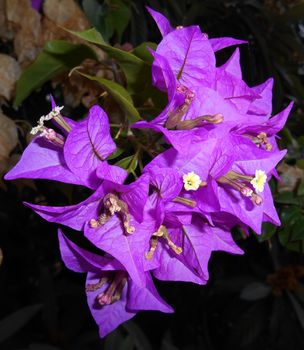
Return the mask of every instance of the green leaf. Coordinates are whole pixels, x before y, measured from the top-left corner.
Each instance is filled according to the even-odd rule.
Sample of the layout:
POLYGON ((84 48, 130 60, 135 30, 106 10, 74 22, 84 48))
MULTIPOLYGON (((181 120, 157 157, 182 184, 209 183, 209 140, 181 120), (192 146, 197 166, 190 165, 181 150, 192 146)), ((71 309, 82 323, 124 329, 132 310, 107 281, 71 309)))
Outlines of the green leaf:
POLYGON ((42 305, 38 304, 34 304, 23 308, 6 317, 0 321, 0 343, 1 343, 12 336, 28 323, 40 310, 42 305))
POLYGON ((291 250, 303 253, 304 251, 304 219, 303 214, 301 208, 295 206, 284 208, 281 214, 282 226, 279 232, 279 240, 282 245, 290 250, 291 250))
POLYGON ((121 38, 123 33, 128 25, 129 22, 131 18, 131 12, 129 3, 125 1, 121 0, 110 0, 109 3, 110 9, 109 18, 109 22, 111 22, 114 30, 117 32, 118 37, 118 41, 121 42, 121 38))
POLYGON ((281 204, 298 205, 302 205, 300 204, 304 201, 299 197, 295 197, 293 193, 291 192, 283 192, 278 195, 274 197, 276 202, 281 204))
POLYGON ((287 291, 287 294, 290 300, 296 314, 299 322, 303 330, 304 330, 304 310, 302 306, 299 302, 291 292, 287 291))
POLYGON ((91 23, 102 35, 107 41, 113 36, 114 32, 117 33, 118 40, 120 43, 122 35, 126 28, 129 22, 131 17, 131 13, 130 6, 129 2, 121 0, 108 0, 102 3, 96 0, 84 0, 82 4, 85 12, 89 19, 91 23))
POLYGON ((132 321, 125 322, 127 323, 122 324, 122 327, 126 329, 128 333, 132 336, 135 342, 136 348, 137 349, 148 350, 152 350, 152 346, 149 341, 147 337, 140 327, 132 321))
POLYGON ((256 281, 249 284, 241 291, 240 298, 249 301, 253 301, 265 298, 269 295, 271 291, 271 287, 267 285, 264 283, 256 281))
POLYGON ((141 120, 139 113, 134 106, 132 99, 128 92, 120 85, 113 81, 112 81, 98 77, 96 77, 79 72, 78 73, 91 80, 98 82, 115 100, 126 114, 127 114, 129 123, 133 123, 137 121, 141 120))
POLYGON ((107 41, 113 35, 114 29, 112 24, 109 20, 110 9, 107 2, 101 3, 97 0, 83 0, 82 5, 85 13, 89 19, 91 24, 101 33, 107 41))
POLYGON ((302 178, 299 184, 297 191, 297 195, 299 196, 303 196, 304 194, 304 179, 302 178))
POLYGON ((111 160, 116 158, 120 156, 124 151, 124 149, 118 147, 114 153, 108 157, 107 158, 106 160, 111 160))
POLYGON ((138 163, 138 161, 135 157, 134 155, 123 158, 115 164, 115 165, 127 170, 128 170, 129 174, 130 173, 134 172, 137 167, 138 163))
POLYGON ((152 42, 146 42, 142 43, 133 49, 132 52, 134 55, 140 58, 144 61, 150 63, 148 64, 152 64, 153 60, 153 57, 151 53, 149 52, 148 48, 150 48, 154 50, 155 51, 157 47, 157 44, 152 42))
POLYGON ((302 159, 298 159, 300 160, 297 160, 296 164, 299 168, 304 170, 304 160, 302 159))
POLYGON ((115 59, 121 68, 125 75, 127 80, 127 87, 128 91, 132 94, 139 93, 141 92, 150 86, 150 65, 148 64, 140 58, 131 53, 111 46, 105 42, 101 35, 97 32, 95 28, 92 28, 88 30, 83 32, 72 31, 65 29, 70 33, 80 38, 92 43, 96 44, 112 58, 115 59))
POLYGON ((257 235, 257 238, 259 242, 262 242, 269 239, 276 233, 276 229, 278 229, 274 225, 268 222, 264 222, 262 226, 262 235, 257 235))
POLYGON ((30 93, 39 88, 46 82, 62 73, 70 70, 81 63, 84 59, 89 58, 96 59, 96 56, 93 50, 87 46, 82 44, 75 44, 65 41, 54 40, 47 43, 42 51, 34 62, 27 68, 23 71, 17 83, 16 92, 16 97, 14 103, 15 107, 19 106, 30 94, 30 93))
POLYGON ((82 6, 84 11, 86 15, 90 21, 90 23, 96 27, 98 27, 98 23, 99 21, 101 16, 105 15, 105 12, 102 4, 97 0, 83 0, 82 2, 82 6))

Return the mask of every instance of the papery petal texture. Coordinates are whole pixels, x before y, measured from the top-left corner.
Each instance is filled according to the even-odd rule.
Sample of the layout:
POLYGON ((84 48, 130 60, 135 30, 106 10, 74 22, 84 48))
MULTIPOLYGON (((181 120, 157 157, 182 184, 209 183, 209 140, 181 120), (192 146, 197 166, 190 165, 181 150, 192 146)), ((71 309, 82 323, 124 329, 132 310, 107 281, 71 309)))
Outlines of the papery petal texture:
POLYGON ((115 151, 116 146, 110 135, 110 128, 108 118, 106 114, 101 107, 94 105, 90 110, 87 118, 72 129, 67 138, 64 148, 64 156, 68 166, 75 174, 81 174, 81 177, 86 185, 91 188, 97 188, 100 182, 96 174, 96 170, 102 161, 106 159, 109 155, 115 151))

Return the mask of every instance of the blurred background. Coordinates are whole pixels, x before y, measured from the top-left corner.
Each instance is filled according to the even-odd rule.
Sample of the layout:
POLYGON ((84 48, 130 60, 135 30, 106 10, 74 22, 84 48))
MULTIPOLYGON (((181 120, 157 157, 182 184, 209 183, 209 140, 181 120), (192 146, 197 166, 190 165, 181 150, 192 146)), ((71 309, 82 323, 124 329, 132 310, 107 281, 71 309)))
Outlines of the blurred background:
MULTIPOLYGON (((47 0, 41 1, 19 0, 0 0, 0 288, 0 348, 4 350, 17 349, 42 350, 71 349, 76 350, 97 349, 190 350, 245 349, 304 349, 304 125, 303 120, 304 78, 304 1, 296 0, 210 0, 153 1, 105 0, 47 0), (278 166, 281 182, 272 182, 273 195, 283 224, 279 229, 269 224, 263 226, 263 236, 252 235, 248 238, 237 229, 233 235, 246 254, 242 256, 214 253, 210 262, 210 280, 207 286, 178 283, 156 283, 161 295, 176 310, 174 315, 166 315, 154 312, 141 313, 101 341, 97 329, 87 307, 84 290, 84 276, 68 271, 61 261, 55 225, 46 222, 22 205, 23 201, 49 205, 67 205, 82 200, 88 194, 82 188, 48 181, 19 180, 8 182, 3 180, 3 176, 17 161, 30 139, 29 131, 39 117, 50 110, 49 93, 53 94, 59 105, 65 105, 65 114, 76 120, 83 117, 92 104, 99 103, 106 109, 113 123, 120 123, 124 114, 124 107, 108 94, 104 94, 106 87, 72 72, 78 65, 87 74, 115 81, 123 85, 126 79, 109 51, 85 43, 62 28, 79 31, 95 26, 107 43, 126 52, 132 52, 150 65, 151 58, 146 50, 147 41, 152 48, 161 39, 158 29, 144 8, 145 4, 165 14, 173 25, 198 24, 210 37, 229 36, 248 41, 248 45, 241 45, 241 60, 244 78, 250 86, 261 83, 270 77, 274 77, 273 113, 277 113, 292 99, 296 103, 287 125, 281 133, 280 146, 289 149, 285 161, 278 166)), ((165 102, 164 96, 151 90, 145 97, 135 91, 132 95, 135 107, 144 115, 155 115, 165 102), (159 102, 147 107, 144 102, 148 96, 159 102)), ((117 160, 123 166, 136 172, 137 165, 132 160, 133 150, 122 144, 122 151, 117 160)), ((217 53, 218 65, 224 63, 235 48, 228 48, 217 53)), ((69 232, 70 237, 75 238, 74 232, 69 232)))

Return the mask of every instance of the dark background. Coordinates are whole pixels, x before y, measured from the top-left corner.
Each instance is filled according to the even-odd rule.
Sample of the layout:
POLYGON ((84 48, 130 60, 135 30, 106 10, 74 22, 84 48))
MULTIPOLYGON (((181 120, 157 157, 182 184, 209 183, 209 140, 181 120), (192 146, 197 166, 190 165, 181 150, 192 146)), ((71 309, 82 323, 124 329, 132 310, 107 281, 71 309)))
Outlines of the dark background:
MULTIPOLYGON (((85 276, 74 273, 66 269, 61 260, 57 242, 56 226, 46 222, 22 205, 22 201, 60 205, 79 201, 87 195, 83 190, 67 185, 60 185, 47 181, 5 183, 0 189, 0 246, 3 256, 0 273, 0 350, 17 349, 44 350, 66 349, 80 350, 92 349, 160 349, 164 350, 221 349, 304 349, 304 343, 304 237, 303 198, 304 190, 303 159, 304 131, 303 114, 304 10, 304 3, 300 1, 253 1, 146 1, 150 6, 166 14, 174 25, 199 24, 209 37, 228 36, 248 40, 249 44, 240 46, 244 79, 251 86, 261 83, 271 76, 275 78, 273 106, 275 113, 284 108, 291 99, 296 102, 287 126, 280 135, 281 147, 288 147, 289 153, 281 170, 282 184, 272 183, 275 201, 282 221, 282 227, 278 229, 265 224, 262 237, 257 237, 254 233, 246 239, 237 230, 234 237, 246 253, 242 257, 214 252, 210 262, 210 280, 206 287, 182 283, 156 283, 161 295, 175 310, 175 314, 169 315, 153 312, 140 313, 131 321, 120 327, 105 339, 100 340, 97 329, 86 304, 84 289, 85 276)), ((145 10, 143 1, 126 1, 130 15, 121 37, 115 31, 108 33, 109 14, 111 10, 111 1, 90 1, 94 11, 90 10, 86 1, 79 1, 91 23, 113 44, 130 43, 133 47, 145 41, 159 42, 161 38, 156 26, 145 10)), ((47 113, 46 95, 51 91, 62 103, 66 86, 63 81, 55 87, 48 81, 39 91, 32 93, 17 110, 12 107, 12 99, 2 104, 4 113, 14 120, 21 120, 34 125, 40 114, 47 113)), ((1 41, 0 51, 16 57, 11 39, 1 41)), ((82 103, 67 106, 69 113, 80 117, 86 110, 82 103)), ((12 153, 21 153, 27 143, 26 134, 19 131, 19 143, 12 153)), ((235 48, 227 48, 217 54, 218 65, 224 62, 235 48)), ((75 233, 70 231, 69 236, 75 239, 75 233)))

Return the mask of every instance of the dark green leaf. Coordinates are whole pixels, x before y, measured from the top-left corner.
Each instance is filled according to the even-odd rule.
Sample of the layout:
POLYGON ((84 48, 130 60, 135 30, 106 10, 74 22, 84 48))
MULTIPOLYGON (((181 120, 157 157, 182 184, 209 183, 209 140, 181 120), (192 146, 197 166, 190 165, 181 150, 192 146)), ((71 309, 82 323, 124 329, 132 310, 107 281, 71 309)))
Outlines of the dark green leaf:
POLYGON ((304 219, 303 214, 301 208, 295 206, 284 208, 281 214, 282 226, 279 233, 279 239, 281 244, 291 250, 299 252, 304 252, 304 219))
POLYGON ((271 290, 270 286, 266 285, 265 283, 259 282, 253 282, 249 284, 241 291, 240 297, 245 300, 249 301, 253 301, 265 298, 266 297, 270 294, 271 290))
POLYGON ((262 225, 262 235, 257 235, 258 241, 261 242, 262 242, 269 239, 270 238, 276 233, 276 229, 278 229, 274 225, 268 222, 264 222, 262 225))
POLYGON ((35 304, 23 308, 6 317, 0 321, 0 343, 1 343, 12 336, 28 323, 41 309, 41 305, 39 304, 35 304))
POLYGON ((105 339, 105 341, 104 350, 109 350, 120 349, 120 348, 124 341, 124 338, 120 329, 120 327, 109 334, 105 339))
POLYGON ((107 158, 107 160, 111 160, 116 158, 120 156, 124 151, 125 150, 121 148, 117 148, 117 150, 111 155, 107 158))
POLYGON ((152 350, 152 346, 144 333, 138 325, 137 325, 132 321, 128 321, 122 325, 128 332, 133 338, 135 342, 136 348, 139 350, 152 350))
POLYGON ((304 310, 300 303, 298 301, 291 292, 288 291, 287 294, 290 300, 296 314, 300 324, 303 330, 304 330, 304 310))
POLYGON ((157 44, 152 42, 145 42, 141 44, 133 49, 132 52, 134 55, 140 58, 144 61, 150 63, 148 64, 152 64, 153 60, 153 56, 152 55, 149 51, 148 48, 150 48, 154 50, 155 51, 157 47, 157 44))
POLYGON ((134 157, 136 156, 129 156, 122 159, 115 164, 116 165, 124 169, 128 170, 128 172, 134 172, 137 167, 138 163, 138 160, 134 157))
POLYGON ((302 178, 299 184, 297 191, 298 196, 303 196, 304 194, 304 179, 302 178))
POLYGON ((130 6, 128 2, 121 0, 110 0, 109 3, 110 9, 109 18, 109 22, 111 22, 114 30, 117 32, 118 38, 119 43, 121 40, 122 35, 126 28, 130 20, 131 16, 130 6))

